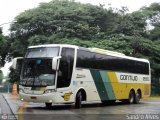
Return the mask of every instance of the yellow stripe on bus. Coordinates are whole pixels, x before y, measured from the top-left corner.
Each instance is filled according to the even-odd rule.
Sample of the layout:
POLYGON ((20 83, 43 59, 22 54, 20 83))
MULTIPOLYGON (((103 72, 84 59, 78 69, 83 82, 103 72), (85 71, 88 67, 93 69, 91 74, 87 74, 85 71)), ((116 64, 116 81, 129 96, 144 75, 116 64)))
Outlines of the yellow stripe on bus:
POLYGON ((109 79, 109 80, 111 83, 116 100, 117 99, 128 99, 129 93, 131 89, 134 89, 135 93, 138 89, 141 89, 142 95, 142 97, 148 97, 150 93, 150 84, 146 84, 142 83, 143 84, 139 83, 119 83, 115 72, 107 72, 106 74, 108 75, 109 79))
POLYGON ((129 88, 131 87, 129 86, 133 87, 133 85, 131 85, 128 83, 119 83, 115 72, 108 72, 109 79, 111 83, 113 89, 116 99, 128 99, 129 91, 128 87, 129 88))
POLYGON ((119 83, 118 84, 118 80, 115 72, 107 72, 107 73, 109 77, 109 79, 111 83, 113 89, 116 99, 124 99, 124 97, 125 97, 127 92, 126 91, 124 92, 122 88, 125 88, 125 84, 119 83))

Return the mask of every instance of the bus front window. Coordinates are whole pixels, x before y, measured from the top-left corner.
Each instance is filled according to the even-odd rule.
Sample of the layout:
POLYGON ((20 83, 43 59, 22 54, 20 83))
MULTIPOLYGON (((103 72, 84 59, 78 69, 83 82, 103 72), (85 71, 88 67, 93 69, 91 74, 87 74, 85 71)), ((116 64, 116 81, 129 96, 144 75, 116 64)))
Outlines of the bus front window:
POLYGON ((52 58, 58 56, 59 49, 58 47, 55 47, 51 48, 32 48, 28 50, 25 56, 24 63, 22 69, 21 76, 20 85, 29 86, 50 86, 55 84, 55 81, 56 71, 52 69, 52 58))
POLYGON ((21 78, 22 76, 20 83, 21 85, 30 86, 44 86, 53 85, 54 83, 55 77, 55 73, 57 73, 53 70, 52 69, 52 59, 40 59, 36 58, 38 59, 26 59, 24 62, 23 71, 22 69, 22 74, 21 78))

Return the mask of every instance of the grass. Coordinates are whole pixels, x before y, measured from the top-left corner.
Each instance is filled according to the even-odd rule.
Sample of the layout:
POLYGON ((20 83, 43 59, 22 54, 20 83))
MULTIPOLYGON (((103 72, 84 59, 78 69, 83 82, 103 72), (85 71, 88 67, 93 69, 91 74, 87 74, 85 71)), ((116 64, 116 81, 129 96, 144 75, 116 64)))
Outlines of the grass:
POLYGON ((152 95, 149 97, 143 99, 145 100, 160 100, 160 96, 158 95, 152 95))

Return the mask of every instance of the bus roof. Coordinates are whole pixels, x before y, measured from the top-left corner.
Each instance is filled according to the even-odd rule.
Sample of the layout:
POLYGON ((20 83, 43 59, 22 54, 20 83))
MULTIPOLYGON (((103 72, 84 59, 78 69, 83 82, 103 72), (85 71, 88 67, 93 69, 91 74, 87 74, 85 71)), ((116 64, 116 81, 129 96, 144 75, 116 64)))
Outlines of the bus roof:
POLYGON ((90 48, 80 47, 75 45, 65 44, 45 44, 43 45, 30 46, 27 48, 32 48, 47 47, 59 47, 57 46, 62 47, 68 47, 72 48, 81 49, 83 50, 97 53, 109 55, 117 57, 119 57, 133 60, 145 62, 149 63, 150 62, 146 59, 139 58, 127 56, 125 54, 118 52, 108 50, 97 48, 90 48))
POLYGON ((46 47, 59 47, 57 46, 62 47, 66 47, 77 48, 79 47, 75 45, 63 44, 43 44, 45 45, 40 45, 30 46, 27 48, 33 48, 46 47))
POLYGON ((108 54, 110 53, 111 54, 124 55, 125 55, 125 54, 118 52, 108 50, 97 48, 88 48, 91 50, 95 52, 96 52, 100 53, 105 54, 103 53, 108 54))
POLYGON ((108 50, 96 48, 88 48, 78 47, 83 50, 97 53, 102 54, 113 56, 117 57, 124 58, 137 61, 145 62, 149 63, 149 60, 141 58, 132 57, 130 56, 126 56, 125 54, 118 52, 108 50))

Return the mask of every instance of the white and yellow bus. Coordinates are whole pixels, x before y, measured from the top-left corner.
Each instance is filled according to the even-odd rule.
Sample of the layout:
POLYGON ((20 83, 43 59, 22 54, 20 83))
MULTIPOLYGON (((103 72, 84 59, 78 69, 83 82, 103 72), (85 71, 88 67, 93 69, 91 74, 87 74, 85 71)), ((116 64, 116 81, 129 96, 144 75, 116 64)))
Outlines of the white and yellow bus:
MULTIPOLYGON (((146 97, 150 96, 151 81, 150 64, 148 60, 131 57, 125 55, 120 53, 96 48, 87 48, 79 47, 74 45, 56 44, 50 44, 48 45, 41 45, 33 46, 29 47, 25 55, 21 72, 19 91, 20 99, 25 101, 32 102, 38 102, 45 103, 46 107, 50 107, 54 104, 63 103, 75 103, 75 108, 81 108, 82 101, 88 101, 86 102, 95 101, 100 101, 103 103, 113 102, 117 100, 130 103, 139 103, 140 99, 146 97)), ((13 63, 13 66, 16 66, 16 58, 13 63)))

